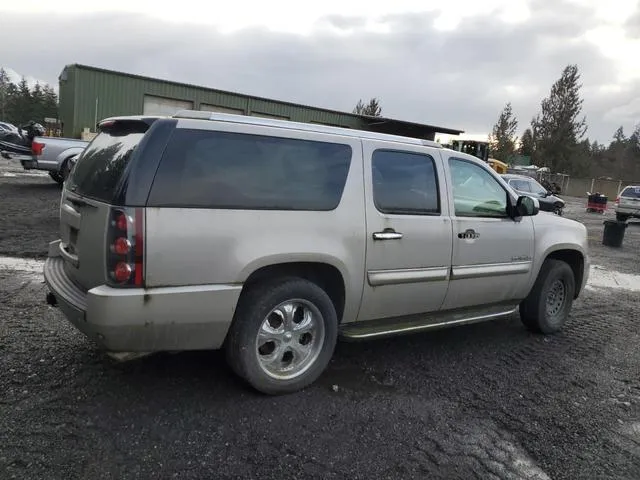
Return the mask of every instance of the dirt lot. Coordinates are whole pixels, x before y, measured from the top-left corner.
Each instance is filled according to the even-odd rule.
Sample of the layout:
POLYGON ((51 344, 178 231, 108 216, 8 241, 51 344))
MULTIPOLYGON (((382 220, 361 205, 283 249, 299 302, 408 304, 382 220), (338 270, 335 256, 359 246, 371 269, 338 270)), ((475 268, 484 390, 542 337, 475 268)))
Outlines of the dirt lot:
MULTIPOLYGON (((160 355, 123 365, 114 364, 63 320, 62 314, 44 304, 45 289, 36 264, 25 262, 14 270, 0 266, 0 478, 120 479, 125 478, 384 478, 579 479, 583 478, 640 479, 640 294, 633 284, 640 272, 640 224, 628 226, 623 249, 609 249, 601 246, 603 216, 585 214, 581 200, 572 201, 566 214, 587 224, 597 277, 574 307, 570 323, 562 334, 546 338, 525 332, 518 318, 390 340, 340 345, 328 371, 315 386, 295 395, 273 398, 258 395, 234 378, 217 352, 160 355)), ((48 177, 22 176, 4 164, 0 170, 0 255, 44 257, 48 240, 56 239, 59 189, 48 177)))

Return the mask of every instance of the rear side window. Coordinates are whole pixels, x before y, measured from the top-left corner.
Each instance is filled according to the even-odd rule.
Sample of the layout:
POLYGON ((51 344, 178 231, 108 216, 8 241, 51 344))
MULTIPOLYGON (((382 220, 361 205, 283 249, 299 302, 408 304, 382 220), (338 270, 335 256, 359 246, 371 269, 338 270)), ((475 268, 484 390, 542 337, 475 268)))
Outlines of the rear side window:
POLYGON ((78 159, 68 182, 68 189, 82 195, 109 203, 113 200, 116 189, 133 152, 141 140, 149 126, 142 122, 118 122, 110 128, 106 128, 94 138, 92 142, 88 145, 78 159))
POLYGON ((148 205, 155 206, 230 209, 301 210, 329 211, 336 208, 340 202, 350 166, 352 151, 350 145, 276 137, 203 130, 178 129, 174 133, 160 164, 150 195, 148 205))
POLYGON ((620 196, 629 198, 633 198, 640 199, 640 187, 635 186, 637 187, 627 187, 621 192, 620 196))
POLYGON ((390 214, 421 215, 437 215, 440 211, 437 177, 433 158, 428 155, 409 152, 386 150, 376 150, 372 157, 373 196, 376 207, 380 212, 390 214))

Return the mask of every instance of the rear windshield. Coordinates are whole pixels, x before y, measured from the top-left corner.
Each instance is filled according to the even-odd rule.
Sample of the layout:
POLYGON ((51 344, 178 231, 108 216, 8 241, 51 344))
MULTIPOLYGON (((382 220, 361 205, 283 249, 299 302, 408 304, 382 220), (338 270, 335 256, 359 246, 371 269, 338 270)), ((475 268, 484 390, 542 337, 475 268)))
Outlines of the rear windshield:
POLYGON ((635 198, 640 199, 640 187, 636 186, 637 187, 627 187, 622 191, 621 195, 622 197, 635 198))
POLYGON ((141 122, 119 122, 98 134, 82 153, 77 162, 69 181, 68 189, 84 196, 104 201, 108 203, 112 201, 116 189, 132 153, 144 135, 149 126, 141 122))
POLYGON ((214 131, 178 129, 173 135, 160 163, 149 198, 149 206, 231 209, 308 210, 328 211, 336 208, 341 199, 350 166, 352 151, 350 145, 316 141, 214 131))

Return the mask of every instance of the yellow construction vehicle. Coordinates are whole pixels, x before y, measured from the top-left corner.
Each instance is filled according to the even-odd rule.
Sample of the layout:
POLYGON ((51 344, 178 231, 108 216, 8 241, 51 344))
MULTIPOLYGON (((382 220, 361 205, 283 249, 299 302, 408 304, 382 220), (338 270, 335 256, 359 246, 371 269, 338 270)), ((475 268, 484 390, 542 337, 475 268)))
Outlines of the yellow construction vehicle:
POLYGON ((470 154, 488 163, 490 167, 500 174, 505 174, 507 171, 508 165, 501 161, 489 157, 490 151, 489 142, 484 141, 461 139, 455 139, 450 143, 450 148, 454 150, 470 154))
POLYGON ((507 174, 508 164, 505 163, 496 159, 490 158, 489 157, 488 162, 492 169, 494 169, 497 173, 502 174, 507 174))

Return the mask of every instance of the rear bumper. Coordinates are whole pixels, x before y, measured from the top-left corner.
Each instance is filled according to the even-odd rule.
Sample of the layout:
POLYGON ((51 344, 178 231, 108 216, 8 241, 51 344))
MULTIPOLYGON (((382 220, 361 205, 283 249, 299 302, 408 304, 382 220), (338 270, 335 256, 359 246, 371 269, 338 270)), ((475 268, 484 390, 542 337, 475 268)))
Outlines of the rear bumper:
POLYGON ((620 214, 636 217, 640 218, 640 207, 636 208, 632 207, 620 206, 619 205, 615 207, 615 213, 620 214))
POLYGON ((24 170, 38 169, 39 168, 38 163, 36 159, 32 157, 21 157, 20 162, 24 170))
POLYGON ((60 309, 75 327, 106 350, 113 352, 147 352, 216 349, 222 346, 229 328, 242 287, 237 285, 214 285, 141 289, 119 289, 101 285, 86 292, 73 283, 64 270, 64 260, 59 257, 48 257, 44 267, 44 278, 60 309))

